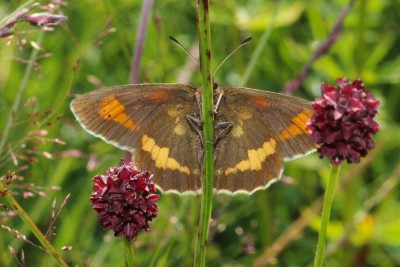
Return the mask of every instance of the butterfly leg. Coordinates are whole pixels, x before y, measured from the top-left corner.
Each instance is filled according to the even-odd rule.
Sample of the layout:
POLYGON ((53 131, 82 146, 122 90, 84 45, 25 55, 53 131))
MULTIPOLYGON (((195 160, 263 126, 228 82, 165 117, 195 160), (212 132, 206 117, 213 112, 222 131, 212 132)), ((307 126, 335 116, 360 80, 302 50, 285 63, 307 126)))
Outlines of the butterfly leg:
POLYGON ((218 96, 218 98, 214 106, 213 111, 216 115, 216 112, 217 114, 218 108, 222 99, 223 94, 221 92, 218 96))
POLYGON ((190 115, 186 115, 186 117, 188 121, 189 124, 195 132, 196 132, 200 139, 202 145, 203 145, 202 132, 202 124, 203 124, 201 119, 195 117, 190 115))
POLYGON ((204 143, 202 133, 202 120, 196 117, 190 115, 186 115, 186 117, 188 121, 189 124, 192 128, 197 134, 198 135, 196 143, 196 147, 197 147, 199 164, 202 164, 204 156, 203 150, 204 148, 204 143))
POLYGON ((227 133, 231 130, 233 126, 233 122, 216 122, 215 127, 217 129, 219 129, 219 132, 216 134, 214 142, 214 146, 223 138, 227 135, 227 133))

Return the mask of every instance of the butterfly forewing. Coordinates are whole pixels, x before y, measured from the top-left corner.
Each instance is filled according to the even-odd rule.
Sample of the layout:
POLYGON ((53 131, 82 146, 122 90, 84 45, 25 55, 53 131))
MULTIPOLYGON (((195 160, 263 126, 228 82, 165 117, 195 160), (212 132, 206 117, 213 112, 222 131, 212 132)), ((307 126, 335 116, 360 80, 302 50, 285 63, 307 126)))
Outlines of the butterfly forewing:
POLYGON ((71 102, 71 109, 80 123, 87 131, 120 148, 134 152, 139 167, 155 173, 155 182, 165 191, 171 190, 181 192, 190 190, 195 191, 200 188, 200 182, 199 162, 197 158, 196 146, 198 141, 195 133, 190 130, 185 115, 197 112, 194 96, 196 89, 186 85, 176 84, 140 84, 113 87, 96 90, 78 97, 71 102))
POLYGON ((307 123, 314 112, 309 101, 295 97, 272 92, 247 88, 231 88, 226 90, 227 100, 234 102, 242 102, 242 105, 253 106, 257 112, 271 127, 274 135, 277 139, 282 149, 283 154, 286 160, 292 159, 301 156, 305 155, 315 150, 315 145, 311 140, 308 135, 307 123))

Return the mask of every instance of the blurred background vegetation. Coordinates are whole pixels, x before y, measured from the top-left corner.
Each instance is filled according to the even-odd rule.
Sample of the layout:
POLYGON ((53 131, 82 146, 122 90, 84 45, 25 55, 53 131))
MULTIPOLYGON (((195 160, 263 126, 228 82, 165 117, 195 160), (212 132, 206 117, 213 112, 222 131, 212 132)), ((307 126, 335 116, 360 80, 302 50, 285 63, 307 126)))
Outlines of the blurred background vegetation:
MULTIPOLYGON (((98 87, 128 83, 142 0, 88 0, 83 1, 67 1, 61 10, 69 19, 49 33, 23 22, 16 24, 13 37, 0 39, 0 134, 4 145, 0 155, 0 177, 14 170, 19 178, 11 184, 11 192, 41 229, 46 232, 52 220, 52 202, 56 200, 56 212, 68 193, 69 198, 54 225, 56 235, 50 238, 56 249, 71 245, 72 250, 60 252, 71 266, 82 266, 89 262, 91 266, 125 266, 122 241, 100 227, 89 201, 92 186, 91 177, 119 163, 123 152, 86 133, 78 124, 70 112, 69 105, 75 94, 87 92, 98 87), (22 104, 13 112, 12 105, 20 95, 22 104), (30 63, 34 64, 33 73, 25 73, 30 63), (30 61, 33 52, 38 54, 34 62, 30 61), (6 129, 10 115, 13 123, 6 129)), ((347 76, 351 81, 360 77, 381 102, 380 115, 381 130, 375 138, 376 148, 358 165, 344 165, 334 203, 328 235, 326 266, 400 266, 400 159, 399 103, 400 99, 400 2, 395 0, 357 0, 345 19, 343 30, 337 42, 328 53, 314 63, 306 80, 295 95, 311 100, 320 96, 319 85, 323 82, 334 84, 336 78, 347 76)), ((287 163, 282 181, 252 195, 215 196, 207 257, 210 266, 311 266, 315 255, 323 192, 330 169, 329 160, 321 160, 315 154, 287 163)), ((214 68, 245 38, 250 36, 254 39, 230 58, 216 74, 215 80, 225 86, 243 86, 281 92, 287 82, 295 77, 320 43, 327 38, 342 9, 348 4, 348 0, 298 0, 276 1, 254 0, 221 0, 210 2, 214 68), (261 47, 259 57, 253 55, 261 47)), ((140 82, 183 82, 198 86, 200 82, 199 72, 193 62, 167 38, 172 35, 196 55, 197 39, 196 18, 196 1, 165 0, 155 1, 151 14, 140 70, 140 82)), ((200 202, 199 196, 161 195, 159 215, 151 225, 151 234, 141 233, 135 243, 138 266, 192 266, 200 202)), ((23 252, 27 266, 49 266, 49 259, 43 251, 17 238, 4 225, 25 235, 34 243, 38 243, 24 225, 11 211, 0 207, 0 266, 17 266, 23 252), (17 252, 16 258, 10 251, 10 246, 17 252)), ((0 0, 0 20, 8 16, 26 2, 14 0, 0 0)), ((50 1, 37 1, 44 5, 50 1)))

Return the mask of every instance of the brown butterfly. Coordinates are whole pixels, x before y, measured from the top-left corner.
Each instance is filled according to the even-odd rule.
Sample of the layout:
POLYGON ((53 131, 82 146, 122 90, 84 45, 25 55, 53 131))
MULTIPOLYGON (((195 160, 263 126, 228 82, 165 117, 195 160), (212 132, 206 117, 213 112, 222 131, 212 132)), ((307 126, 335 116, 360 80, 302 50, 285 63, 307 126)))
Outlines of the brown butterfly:
MULTIPOLYGON (((133 152, 139 168, 152 172, 156 183, 161 190, 168 192, 201 192, 202 182, 202 160, 203 152, 201 108, 201 89, 181 84, 136 84, 111 87, 97 90, 78 96, 71 104, 71 109, 82 126, 90 133, 119 148, 133 152)), ((308 136, 306 124, 313 112, 310 102, 299 98, 271 92, 247 88, 224 88, 215 86, 214 91, 215 106, 214 123, 215 169, 214 190, 218 192, 239 193, 250 193, 267 187, 281 177, 285 161, 306 155, 314 150, 315 146, 308 136)))

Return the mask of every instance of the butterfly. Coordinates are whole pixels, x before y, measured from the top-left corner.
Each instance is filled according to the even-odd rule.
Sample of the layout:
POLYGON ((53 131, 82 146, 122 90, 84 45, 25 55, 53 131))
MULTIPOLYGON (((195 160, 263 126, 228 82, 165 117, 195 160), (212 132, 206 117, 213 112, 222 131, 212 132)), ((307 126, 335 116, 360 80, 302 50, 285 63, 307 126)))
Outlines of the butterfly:
MULTIPOLYGON (((71 102, 71 109, 78 121, 86 131, 121 149, 132 152, 139 168, 153 172, 156 185, 163 191, 180 193, 201 192, 202 184, 202 165, 203 149, 201 107, 202 87, 196 88, 188 85, 168 83, 153 83, 116 86, 92 91, 79 96, 71 102)), ((215 192, 236 193, 245 193, 250 194, 257 190, 265 188, 280 178, 284 168, 284 162, 309 154, 315 150, 315 144, 311 141, 306 124, 313 112, 310 102, 296 97, 250 88, 224 88, 214 84, 214 135, 215 165, 214 188, 215 192)))

